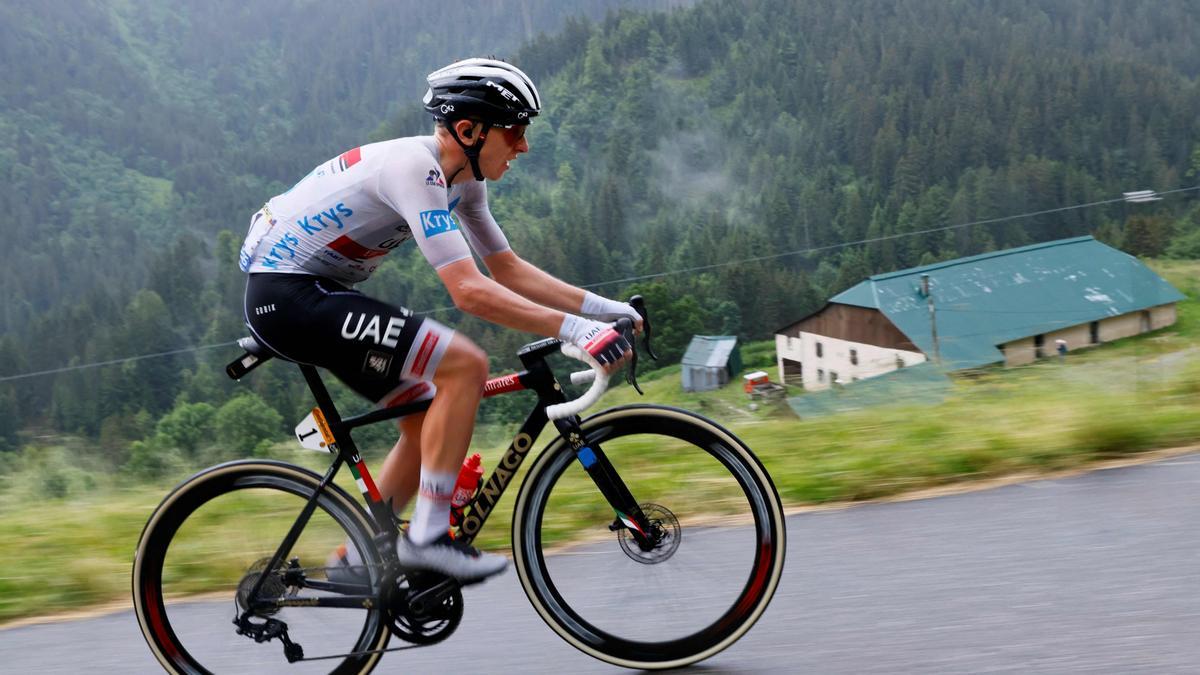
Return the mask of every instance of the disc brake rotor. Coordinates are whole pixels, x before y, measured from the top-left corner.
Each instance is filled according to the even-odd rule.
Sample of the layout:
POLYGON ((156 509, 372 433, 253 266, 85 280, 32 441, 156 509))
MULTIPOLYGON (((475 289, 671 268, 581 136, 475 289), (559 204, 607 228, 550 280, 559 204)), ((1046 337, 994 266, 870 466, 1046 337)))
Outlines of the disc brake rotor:
POLYGON ((642 549, 630 529, 626 527, 618 530, 617 535, 620 547, 629 558, 641 564, 658 564, 671 558, 678 548, 681 540, 681 528, 675 515, 663 506, 651 503, 647 503, 640 506, 650 525, 650 531, 646 533, 655 543, 654 547, 647 551, 642 549))

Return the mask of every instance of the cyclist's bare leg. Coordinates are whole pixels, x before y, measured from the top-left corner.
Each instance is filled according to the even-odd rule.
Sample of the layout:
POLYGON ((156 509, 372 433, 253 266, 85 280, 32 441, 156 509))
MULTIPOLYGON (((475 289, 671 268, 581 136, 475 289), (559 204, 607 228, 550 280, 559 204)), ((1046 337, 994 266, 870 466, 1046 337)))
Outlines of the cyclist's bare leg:
POLYGON ((485 353, 468 338, 456 332, 434 375, 433 381, 438 390, 425 414, 421 438, 421 465, 423 469, 457 474, 465 457, 473 432, 476 416, 488 374, 488 361, 485 353))
POLYGON ((487 356, 466 337, 455 333, 432 378, 438 390, 425 416, 421 432, 421 465, 419 489, 407 537, 421 547, 444 534, 449 525, 450 498, 472 435, 475 418, 487 376, 487 356))
POLYGON ((418 487, 421 462, 421 436, 425 413, 419 413, 402 418, 398 423, 401 436, 385 459, 377 481, 378 487, 384 500, 392 499, 394 509, 398 514, 409 504, 418 487))
MULTIPOLYGON (((380 471, 377 483, 383 500, 392 499, 394 509, 398 512, 402 511, 416 493, 419 483, 420 470, 423 463, 423 434, 427 413, 420 413, 401 418, 398 423, 401 436, 385 459, 380 471)), ((450 471, 456 472, 465 456, 473 428, 475 411, 479 408, 477 400, 469 416, 457 418, 456 424, 460 425, 466 422, 465 439, 451 439, 451 443, 458 442, 460 446, 456 453, 463 456, 446 460, 451 464, 450 471)), ((452 353, 448 350, 439 367, 434 381, 440 386, 431 409, 442 399, 442 384, 438 379, 438 375, 451 372, 453 366, 448 367, 446 361, 452 353)), ((486 356, 479 350, 478 356, 482 361, 486 381, 486 356)), ((451 419, 455 419, 459 412, 455 411, 451 413, 451 419)), ((473 347, 469 340, 463 340, 473 347)), ((444 444, 433 447, 446 447, 444 444)), ((454 348, 453 340, 450 349, 454 348)))

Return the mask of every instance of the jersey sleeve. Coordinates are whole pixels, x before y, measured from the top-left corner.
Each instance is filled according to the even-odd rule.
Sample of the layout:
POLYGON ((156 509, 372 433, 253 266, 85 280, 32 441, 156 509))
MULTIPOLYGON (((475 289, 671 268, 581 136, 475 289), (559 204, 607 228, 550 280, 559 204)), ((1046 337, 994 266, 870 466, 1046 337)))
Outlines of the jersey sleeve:
POLYGON ((440 176, 440 169, 432 157, 400 157, 390 159, 379 173, 377 190, 381 201, 399 214, 409 226, 411 233, 423 255, 435 269, 471 257, 471 251, 457 224, 449 214, 445 186, 429 180, 434 175, 440 176))
POLYGON ((511 249, 508 240, 492 215, 488 206, 486 183, 481 181, 469 183, 456 210, 456 214, 462 223, 465 234, 473 250, 482 258, 511 249))

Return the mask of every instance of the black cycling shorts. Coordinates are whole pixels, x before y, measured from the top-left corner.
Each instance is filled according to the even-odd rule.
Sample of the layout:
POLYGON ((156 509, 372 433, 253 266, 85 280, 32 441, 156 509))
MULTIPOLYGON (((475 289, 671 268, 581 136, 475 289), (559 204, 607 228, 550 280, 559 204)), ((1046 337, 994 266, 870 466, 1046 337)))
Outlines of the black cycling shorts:
POLYGON ((413 315, 411 311, 370 297, 323 277, 298 274, 274 273, 255 273, 248 276, 244 307, 246 322, 256 339, 284 358, 325 368, 356 392, 383 407, 431 398, 437 390, 431 381, 455 331, 431 319, 413 315))

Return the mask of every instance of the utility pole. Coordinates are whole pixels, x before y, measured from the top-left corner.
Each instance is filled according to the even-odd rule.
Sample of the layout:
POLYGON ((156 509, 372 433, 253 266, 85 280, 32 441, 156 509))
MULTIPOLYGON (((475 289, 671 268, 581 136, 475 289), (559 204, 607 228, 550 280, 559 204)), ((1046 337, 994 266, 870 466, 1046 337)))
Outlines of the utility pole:
POLYGON ((934 302, 930 288, 930 278, 928 274, 921 274, 921 291, 927 300, 933 345, 934 357, 935 362, 939 367, 941 364, 940 349, 936 325, 936 315, 934 302))

